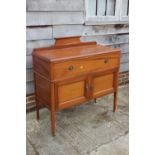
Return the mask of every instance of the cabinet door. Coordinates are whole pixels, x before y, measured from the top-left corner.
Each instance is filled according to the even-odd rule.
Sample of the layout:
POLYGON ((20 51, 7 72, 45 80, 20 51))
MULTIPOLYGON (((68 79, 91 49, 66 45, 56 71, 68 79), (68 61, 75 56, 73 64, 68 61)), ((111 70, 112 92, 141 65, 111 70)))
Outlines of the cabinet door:
POLYGON ((57 109, 60 109, 58 110, 65 108, 78 104, 84 102, 88 99, 88 94, 89 92, 88 87, 88 83, 86 78, 76 78, 78 79, 64 81, 62 82, 57 83, 56 86, 56 105, 57 109))
POLYGON ((101 74, 93 77, 92 82, 92 97, 95 98, 99 97, 106 94, 111 93, 114 91, 114 74, 112 73, 108 73, 110 74, 101 74))

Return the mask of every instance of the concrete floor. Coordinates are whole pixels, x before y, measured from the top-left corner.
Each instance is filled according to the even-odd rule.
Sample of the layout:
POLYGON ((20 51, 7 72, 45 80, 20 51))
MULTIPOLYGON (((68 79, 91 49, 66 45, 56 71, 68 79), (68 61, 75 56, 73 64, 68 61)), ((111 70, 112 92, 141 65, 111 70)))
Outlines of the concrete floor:
POLYGON ((56 114, 56 126, 57 132, 55 137, 52 137, 50 131, 50 112, 46 109, 40 109, 40 119, 39 123, 36 119, 35 112, 31 112, 27 114, 27 155, 128 155, 128 119, 128 109, 129 111, 128 100, 129 95, 128 85, 119 87, 118 102, 118 109, 116 113, 112 113, 113 105, 113 95, 110 95, 97 99, 97 103, 92 102, 61 111, 56 114))

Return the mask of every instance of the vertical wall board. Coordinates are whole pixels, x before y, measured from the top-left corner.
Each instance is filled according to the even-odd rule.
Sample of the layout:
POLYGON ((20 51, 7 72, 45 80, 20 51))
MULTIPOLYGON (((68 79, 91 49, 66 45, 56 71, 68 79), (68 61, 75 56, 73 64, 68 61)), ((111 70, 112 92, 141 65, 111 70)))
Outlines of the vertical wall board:
POLYGON ((106 8, 106 0, 98 0, 97 13, 98 16, 105 16, 106 8))
POLYGON ((96 14, 96 0, 89 0, 88 5, 89 5, 88 8, 88 16, 95 16, 96 14))
POLYGON ((35 27, 33 28, 26 28, 26 40, 37 40, 48 39, 52 39, 53 36, 52 31, 53 33, 52 28, 53 27, 35 27))
POLYGON ((115 6, 116 2, 115 4, 116 0, 107 0, 107 6, 106 15, 109 16, 114 16, 115 14, 115 6))
POLYGON ((128 0, 122 0, 122 16, 127 16, 128 14, 128 0))

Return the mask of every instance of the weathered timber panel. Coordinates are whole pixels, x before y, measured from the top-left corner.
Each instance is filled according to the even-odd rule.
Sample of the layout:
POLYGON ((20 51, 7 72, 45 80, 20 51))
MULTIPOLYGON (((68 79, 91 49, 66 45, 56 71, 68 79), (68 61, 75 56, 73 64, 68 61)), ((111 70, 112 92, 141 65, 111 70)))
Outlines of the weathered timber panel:
POLYGON ((129 43, 125 43, 123 44, 118 44, 110 45, 111 47, 116 48, 120 48, 122 54, 123 53, 128 53, 129 51, 129 43))
POLYGON ((115 34, 128 33, 129 31, 129 26, 127 25, 119 25, 121 26, 115 25, 108 25, 96 26, 92 26, 76 25, 55 25, 57 26, 53 26, 53 36, 54 38, 70 36, 77 36, 75 35, 83 36, 87 36, 100 35, 115 34))
POLYGON ((32 56, 31 55, 27 55, 26 58, 26 68, 32 68, 32 56))
POLYGON ((27 0, 26 3, 26 7, 27 11, 83 11, 84 9, 84 0, 27 0))
POLYGON ((121 55, 120 62, 123 63, 128 63, 129 61, 129 53, 124 53, 122 54, 121 55))
POLYGON ((31 55, 32 52, 34 48, 47 47, 54 45, 55 41, 56 40, 53 39, 49 40, 42 40, 28 41, 26 43, 26 55, 31 55))
POLYGON ((108 0, 107 2, 107 6, 106 15, 110 16, 114 16, 115 14, 115 1, 117 0, 108 0))
POLYGON ((26 94, 29 94, 34 93, 34 82, 32 80, 31 82, 27 82, 26 85, 26 94))
POLYGON ((101 16, 105 16, 106 10, 106 0, 98 0, 98 1, 97 5, 98 3, 97 8, 97 15, 101 16))
POLYGON ((26 40, 37 40, 48 39, 52 39, 53 38, 53 34, 52 27, 38 27, 40 28, 36 27, 32 27, 34 28, 27 28, 26 31, 26 40))
POLYGON ((129 41, 129 35, 127 34, 123 35, 124 34, 120 35, 114 35, 100 36, 89 36, 81 37, 81 41, 95 41, 99 44, 108 45, 119 44, 124 43, 128 43, 129 41))
POLYGON ((129 70, 129 63, 122 63, 120 66, 120 72, 130 71, 129 70))
POLYGON ((25 47, 30 48, 38 48, 42 47, 46 46, 44 47, 52 45, 55 43, 55 40, 53 39, 50 40, 39 40, 31 41, 27 41, 26 44, 27 46, 25 47))
POLYGON ((32 69, 26 69, 26 82, 34 81, 33 80, 33 73, 32 69))
POLYGON ((128 0, 123 0, 122 3, 122 16, 127 16, 128 14, 128 0))
POLYGON ((89 0, 88 6, 89 4, 88 9, 88 15, 91 16, 95 16, 96 14, 96 0, 89 0))
POLYGON ((26 21, 27 26, 44 25, 51 25, 72 24, 83 24, 84 22, 84 13, 82 12, 27 12, 26 21))

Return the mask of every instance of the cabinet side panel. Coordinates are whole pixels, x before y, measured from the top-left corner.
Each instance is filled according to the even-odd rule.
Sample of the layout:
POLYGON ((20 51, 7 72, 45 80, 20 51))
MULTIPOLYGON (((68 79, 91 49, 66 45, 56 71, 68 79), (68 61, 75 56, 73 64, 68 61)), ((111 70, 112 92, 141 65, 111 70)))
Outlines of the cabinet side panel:
POLYGON ((47 78, 48 79, 50 79, 50 63, 47 62, 41 59, 34 56, 33 57, 33 70, 38 73, 47 78))
POLYGON ((36 94, 36 98, 37 96, 39 100, 40 98, 40 102, 44 102, 41 104, 44 104, 50 106, 50 82, 40 76, 36 74, 35 75, 35 82, 36 94))

